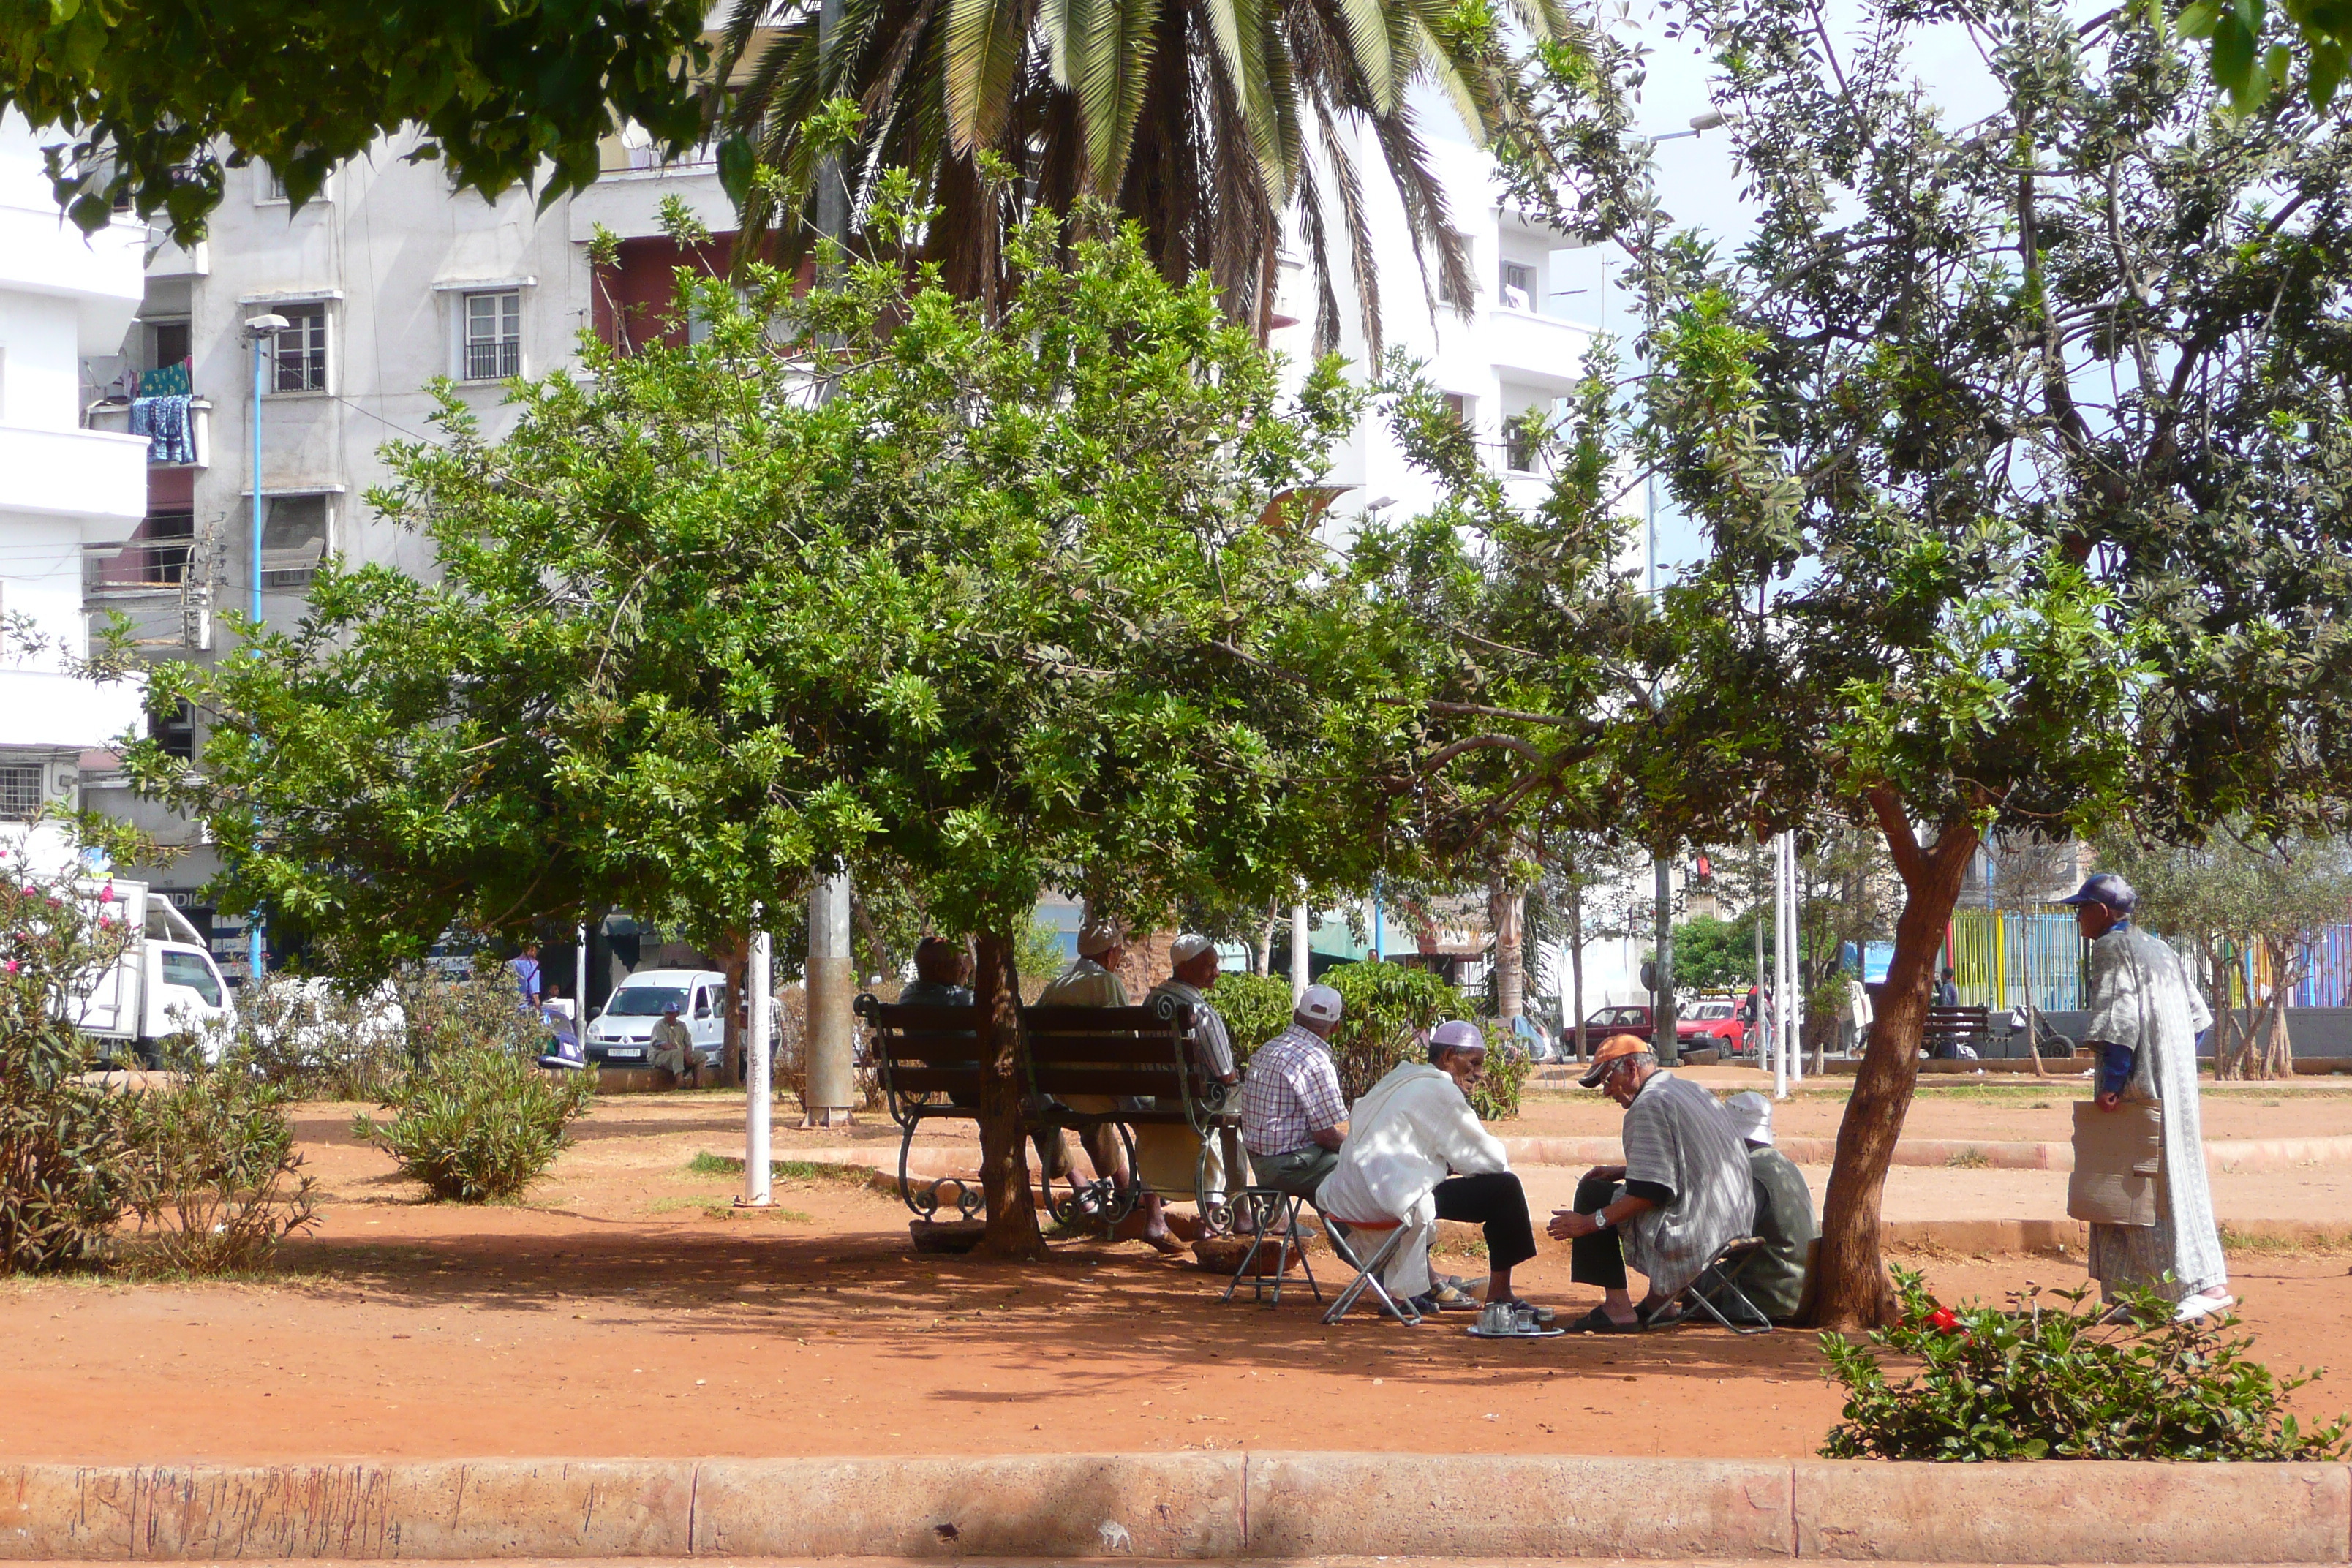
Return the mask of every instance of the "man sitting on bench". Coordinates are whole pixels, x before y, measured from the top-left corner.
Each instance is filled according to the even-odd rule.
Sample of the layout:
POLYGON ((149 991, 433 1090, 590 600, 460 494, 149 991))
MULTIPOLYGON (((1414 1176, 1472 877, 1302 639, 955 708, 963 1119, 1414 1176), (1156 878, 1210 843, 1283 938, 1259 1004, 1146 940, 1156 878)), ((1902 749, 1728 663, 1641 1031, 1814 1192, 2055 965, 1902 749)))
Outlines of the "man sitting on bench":
POLYGON ((1556 1211, 1547 1227, 1550 1237, 1571 1242, 1571 1279, 1603 1288, 1603 1304, 1570 1326, 1587 1332, 1635 1332, 1681 1321, 1669 1306, 1732 1241, 1752 1234, 1755 1198, 1746 1150, 1729 1118, 1710 1091, 1660 1068, 1650 1046, 1634 1037, 1620 1035, 1603 1042, 1581 1084, 1602 1089, 1626 1110, 1622 1131, 1625 1165, 1594 1168, 1580 1182, 1571 1209, 1556 1211), (1647 1276, 1651 1289, 1638 1309, 1628 1295, 1627 1264, 1647 1276))

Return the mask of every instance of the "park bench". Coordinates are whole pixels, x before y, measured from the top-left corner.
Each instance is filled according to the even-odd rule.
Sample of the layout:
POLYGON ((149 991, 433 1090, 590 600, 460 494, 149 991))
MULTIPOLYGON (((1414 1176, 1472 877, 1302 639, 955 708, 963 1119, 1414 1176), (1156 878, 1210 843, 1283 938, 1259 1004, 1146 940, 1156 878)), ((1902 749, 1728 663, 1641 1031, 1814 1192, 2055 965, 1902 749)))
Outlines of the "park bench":
MULTIPOLYGON (((1018 1068, 1024 1089, 1021 1131, 1112 1130, 1135 1171, 1135 1127, 1185 1124, 1203 1142, 1192 1187, 1204 1231, 1223 1230, 1231 1194, 1209 1192, 1207 1147, 1213 1139, 1224 1149, 1226 1170, 1238 1169, 1238 1118, 1226 1105, 1226 1089, 1202 1067, 1193 1047, 1191 1007, 1164 995, 1146 1007, 1021 1007, 1018 1068), (1066 1101, 1091 1097, 1121 1100, 1129 1109, 1074 1110, 1066 1101)), ((963 1178, 943 1176, 919 1187, 908 1173, 911 1144, 923 1123, 947 1117, 978 1121, 982 1085, 982 1019, 978 1008, 890 1005, 868 994, 855 1005, 870 1027, 869 1050, 893 1121, 901 1130, 898 1178, 903 1201, 926 1220, 950 1200, 967 1219, 981 1208, 982 1194, 963 1178)), ((1140 1188, 1116 1194, 1107 1174, 1082 1186, 1072 1174, 1068 1194, 1055 1196, 1050 1173, 1045 1178, 1049 1211, 1067 1226, 1089 1218, 1114 1226, 1134 1208, 1140 1188)))
POLYGON ((1958 1055, 1957 1046, 1967 1045, 1980 1058, 1990 1054, 1990 1011, 1986 1007, 1936 1006, 1929 1008, 1922 1037, 1922 1047, 1930 1058, 1948 1058, 1958 1055))

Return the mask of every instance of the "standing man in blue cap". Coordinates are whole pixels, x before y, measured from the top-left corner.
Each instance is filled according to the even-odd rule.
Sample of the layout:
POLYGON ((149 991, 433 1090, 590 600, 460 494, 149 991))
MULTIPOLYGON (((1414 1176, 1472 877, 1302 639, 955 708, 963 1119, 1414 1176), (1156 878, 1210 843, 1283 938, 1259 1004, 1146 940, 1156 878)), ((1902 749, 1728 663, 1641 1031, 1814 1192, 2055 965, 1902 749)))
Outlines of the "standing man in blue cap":
POLYGON ((2175 950, 2132 923, 2137 897, 2127 882, 2113 873, 2097 873, 2063 902, 2075 907, 2081 932, 2091 941, 2091 991, 2086 1041, 2097 1057, 2095 1101, 2076 1110, 2076 1181, 2070 1185, 2070 1212, 2081 1205, 2089 1223, 2088 1271, 2111 1301, 2126 1288, 2143 1287, 2175 1303, 2178 1321, 2190 1321, 2234 1306, 2213 1214, 2201 1138, 2196 1040, 2211 1017, 2175 950))

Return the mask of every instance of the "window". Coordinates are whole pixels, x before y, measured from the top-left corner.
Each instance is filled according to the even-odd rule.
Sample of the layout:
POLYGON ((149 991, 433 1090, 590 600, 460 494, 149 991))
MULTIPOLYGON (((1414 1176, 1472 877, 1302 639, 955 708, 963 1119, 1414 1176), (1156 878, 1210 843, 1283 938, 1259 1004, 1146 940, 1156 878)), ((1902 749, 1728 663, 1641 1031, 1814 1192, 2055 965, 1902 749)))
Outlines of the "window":
POLYGON ((190 323, 185 320, 152 321, 149 323, 151 354, 149 363, 151 369, 180 363, 191 357, 190 323))
POLYGON ((45 770, 40 763, 0 763, 0 819, 27 820, 38 811, 45 799, 45 770))
POLYGON ((288 203, 289 199, 282 174, 271 165, 258 164, 259 200, 268 203, 288 203))
POLYGON ((1536 289, 1535 270, 1530 265, 1506 261, 1501 268, 1501 302, 1505 308, 1531 312, 1535 307, 1536 289))
POLYGON ((162 982, 166 985, 184 987, 196 992, 209 1006, 219 1006, 222 1003, 222 988, 220 981, 209 962, 199 953, 167 950, 161 953, 162 982))
POLYGON ((281 394, 327 391, 327 306, 321 302, 274 306, 268 312, 283 316, 289 325, 277 331, 272 352, 275 363, 274 391, 281 394))
POLYGON ((1457 394, 1444 394, 1443 401, 1449 414, 1456 425, 1466 428, 1471 424, 1473 409, 1472 400, 1467 395, 1457 394))
POLYGON ((1456 287, 1449 272, 1441 268, 1438 283, 1439 301, 1444 305, 1460 308, 1471 303, 1456 287))
POLYGON ((695 993, 693 1015, 697 1019, 708 1019, 712 1012, 710 993, 708 987, 698 987, 695 993))
POLYGON ((167 755, 186 762, 194 761, 195 721, 193 706, 182 700, 173 714, 167 717, 149 716, 149 734, 167 755))
POLYGON ((278 495, 268 499, 262 542, 262 567, 264 587, 299 586, 310 581, 331 542, 332 497, 326 494, 278 495))
POLYGON ((520 374, 520 293, 512 289, 464 295, 463 379, 475 381, 501 380, 520 374))
POLYGON ((1530 410, 1505 423, 1505 444, 1507 467, 1513 473, 1531 474, 1538 471, 1543 451, 1543 416, 1535 410, 1530 410))

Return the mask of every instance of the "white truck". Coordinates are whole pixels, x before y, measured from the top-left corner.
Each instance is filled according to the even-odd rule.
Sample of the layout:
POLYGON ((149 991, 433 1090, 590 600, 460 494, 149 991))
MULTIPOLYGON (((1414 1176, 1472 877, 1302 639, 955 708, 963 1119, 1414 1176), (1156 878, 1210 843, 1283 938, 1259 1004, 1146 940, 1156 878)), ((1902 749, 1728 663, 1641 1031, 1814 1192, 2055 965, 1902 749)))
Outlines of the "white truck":
POLYGON ((164 896, 149 892, 142 883, 90 876, 79 884, 89 909, 121 921, 140 917, 121 953, 71 1005, 76 1029, 98 1042, 100 1056, 127 1065, 156 1065, 165 1041, 183 1031, 194 1035, 209 1059, 217 1059, 223 1038, 236 1018, 236 1004, 199 931, 164 896))

